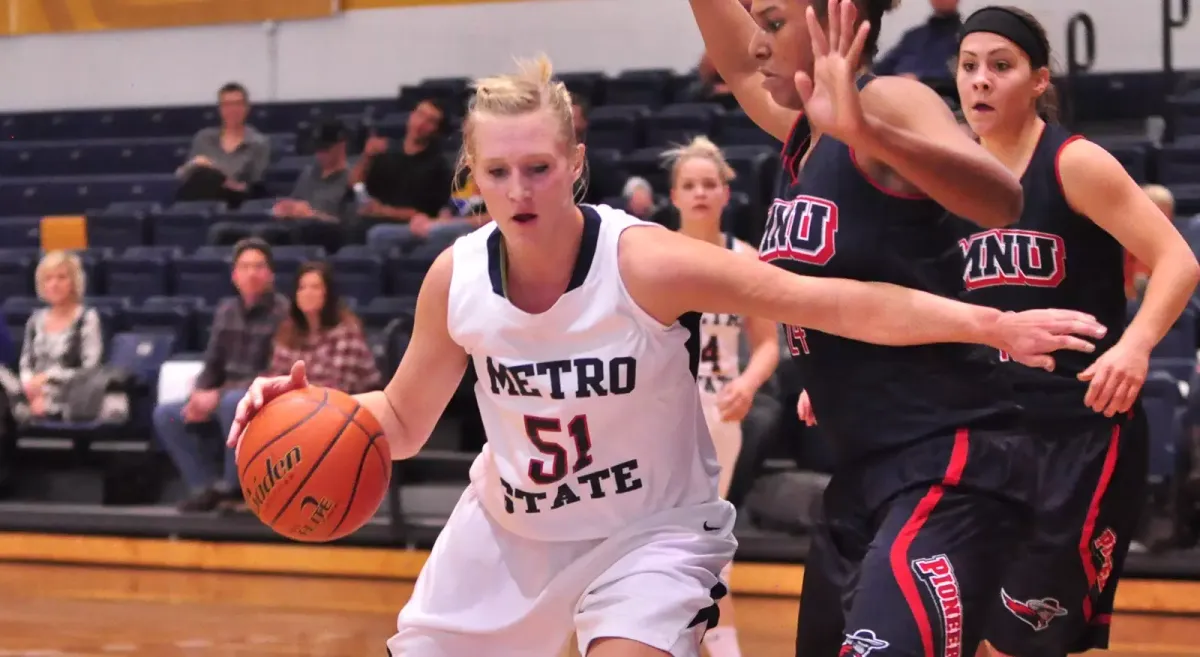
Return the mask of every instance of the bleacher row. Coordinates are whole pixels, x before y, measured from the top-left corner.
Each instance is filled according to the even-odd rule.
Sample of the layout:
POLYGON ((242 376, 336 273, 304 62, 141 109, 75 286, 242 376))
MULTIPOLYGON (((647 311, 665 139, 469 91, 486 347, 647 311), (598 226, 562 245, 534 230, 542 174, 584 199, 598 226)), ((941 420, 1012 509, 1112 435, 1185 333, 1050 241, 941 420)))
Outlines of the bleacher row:
MULTIPOLYGON (((35 113, 0 115, 0 126, 9 140, 0 143, 0 207, 4 215, 80 214, 100 211, 117 202, 136 201, 168 205, 177 183, 171 173, 184 159, 194 132, 218 122, 214 107, 174 107, 35 113)), ((741 110, 727 110, 722 104, 689 102, 683 93, 694 78, 661 70, 640 70, 609 77, 599 73, 568 73, 560 76, 573 92, 593 105, 589 118, 588 143, 594 157, 611 161, 631 175, 647 177, 661 193, 666 187, 658 156, 663 147, 703 132, 730 149, 731 162, 740 175, 735 187, 745 194, 752 214, 763 208, 778 169, 777 143, 756 127, 741 110)), ((323 117, 338 117, 348 124, 355 135, 351 146, 360 147, 368 131, 396 138, 404 133, 408 110, 427 97, 442 99, 449 113, 445 154, 452 158, 461 137, 458 128, 467 92, 467 79, 445 77, 402 88, 399 98, 259 104, 252 108, 250 123, 271 137, 273 157, 266 183, 270 195, 287 193, 301 168, 308 164, 311 147, 303 136, 310 125, 323 117)), ((1200 103, 1200 90, 1171 99, 1165 111, 1173 112, 1180 139, 1157 147, 1141 136, 1098 135, 1097 140, 1116 154, 1140 182, 1161 182, 1174 188, 1184 213, 1200 212, 1200 135, 1200 103)), ((1128 99, 1127 89, 1148 84, 1140 78, 1156 74, 1123 74, 1116 76, 1089 76, 1072 82, 1073 105, 1086 108, 1089 121, 1142 119, 1155 108, 1152 99, 1128 99), (1116 103, 1114 87, 1126 91, 1116 103)))

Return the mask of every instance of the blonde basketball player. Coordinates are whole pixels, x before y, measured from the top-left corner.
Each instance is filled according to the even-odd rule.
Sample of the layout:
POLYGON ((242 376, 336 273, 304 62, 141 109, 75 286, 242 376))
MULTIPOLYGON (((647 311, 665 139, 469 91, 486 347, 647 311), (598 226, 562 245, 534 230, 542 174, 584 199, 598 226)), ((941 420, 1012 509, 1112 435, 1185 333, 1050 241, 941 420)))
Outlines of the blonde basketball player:
MULTIPOLYGON (((734 468, 742 446, 742 424, 758 390, 772 375, 779 361, 779 340, 776 324, 770 320, 733 314, 705 313, 700 318, 700 351, 697 381, 708 428, 713 440, 720 469, 718 492, 723 499, 727 497, 734 468), (744 371, 740 367, 740 341, 744 330, 750 346, 750 358, 744 371)), ((697 137, 692 142, 663 154, 670 167, 672 203, 679 213, 681 233, 754 260, 758 259, 756 249, 722 231, 722 215, 730 199, 730 184, 736 175, 718 146, 705 137, 697 137)), ((741 657, 734 620, 731 595, 719 600, 720 619, 717 626, 705 634, 704 645, 710 657, 741 657)), ((728 568, 720 575, 728 582, 728 568)))
MULTIPOLYGON (((1035 365, 1049 365, 1049 353, 1062 347, 1086 351, 1101 328, 1085 314, 1053 310, 1008 314, 894 286, 842 280, 804 278, 642 222, 609 207, 576 206, 572 191, 584 168, 584 148, 576 142, 569 94, 542 59, 514 75, 478 80, 464 126, 464 156, 493 220, 448 248, 428 271, 418 298, 411 344, 387 389, 355 397, 381 422, 395 458, 407 459, 421 450, 470 363, 479 374, 475 392, 489 441, 471 468, 471 481, 439 536, 387 647, 394 657, 556 656, 574 629, 580 651, 589 657, 695 657, 724 588, 718 576, 734 554, 734 509, 717 496, 717 465, 690 365, 689 332, 679 320, 693 310, 759 316, 888 346, 950 341, 984 343, 1035 365)), ((235 447, 248 420, 266 401, 307 384, 302 362, 288 376, 255 380, 239 407, 228 444, 235 447)))

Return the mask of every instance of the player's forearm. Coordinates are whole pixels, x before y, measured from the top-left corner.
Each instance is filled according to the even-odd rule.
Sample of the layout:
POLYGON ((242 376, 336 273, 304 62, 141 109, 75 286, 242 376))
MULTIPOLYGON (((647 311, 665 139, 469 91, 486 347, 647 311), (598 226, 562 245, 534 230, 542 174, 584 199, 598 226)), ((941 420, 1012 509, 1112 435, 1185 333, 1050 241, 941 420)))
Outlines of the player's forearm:
POLYGON ((758 389, 770 379, 777 367, 780 353, 777 330, 775 324, 771 323, 770 339, 759 340, 753 347, 748 363, 741 376, 758 389))
POLYGON ((1019 181, 1003 164, 991 157, 981 148, 964 148, 956 144, 949 144, 867 115, 868 129, 861 144, 856 144, 859 153, 880 161, 952 213, 974 222, 985 228, 998 228, 1010 225, 1019 219, 1023 205, 1023 193, 1019 181))
POLYGON ((959 343, 995 345, 992 330, 1002 313, 994 309, 972 305, 920 291, 884 283, 871 283, 839 279, 814 279, 788 275, 788 293, 779 303, 774 315, 787 314, 779 320, 792 325, 809 328, 863 342, 887 346, 909 346, 940 343, 959 343))
POLYGON ((388 399, 386 391, 378 390, 352 396, 379 421, 389 445, 393 460, 404 460, 417 454, 423 446, 429 436, 419 438, 406 429, 405 425, 396 408, 388 399))

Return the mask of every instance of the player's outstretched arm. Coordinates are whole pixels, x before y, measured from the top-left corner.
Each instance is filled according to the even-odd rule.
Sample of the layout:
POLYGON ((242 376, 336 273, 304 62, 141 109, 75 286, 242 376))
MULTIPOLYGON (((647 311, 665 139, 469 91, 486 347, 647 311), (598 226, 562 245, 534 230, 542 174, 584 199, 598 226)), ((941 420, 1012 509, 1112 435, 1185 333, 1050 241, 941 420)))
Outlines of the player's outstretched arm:
POLYGON ((401 460, 413 456, 423 447, 460 383, 467 365, 467 354, 449 335, 447 319, 452 263, 452 249, 447 249, 435 261, 424 279, 417 300, 412 336, 398 369, 384 390, 356 395, 356 399, 381 421, 394 459, 401 460))
MULTIPOLYGON (((388 440, 393 458, 399 460, 414 456, 425 443, 459 384, 466 368, 467 356, 460 346, 450 338, 447 326, 447 311, 452 263, 452 251, 448 250, 440 255, 427 274, 418 297, 413 332, 409 346, 392 380, 383 391, 374 391, 353 396, 380 422, 388 440)), ((227 442, 228 447, 237 448, 246 425, 260 408, 283 393, 308 386, 304 362, 294 363, 288 376, 260 377, 253 382, 238 407, 227 442)))
MULTIPOLYGON (((691 8, 703 38, 707 53, 724 82, 730 89, 746 114, 762 129, 782 142, 787 140, 789 134, 801 113, 779 105, 762 86, 764 77, 758 70, 758 63, 751 53, 750 44, 758 29, 751 15, 739 0, 690 0, 691 8)), ((777 9, 768 11, 779 13, 777 9)), ((776 17, 768 16, 768 20, 776 17)))
POLYGON ((987 345, 1008 352, 1016 361, 1037 367, 1053 367, 1049 353, 1062 349, 1091 352, 1095 345, 1077 336, 1095 338, 1103 335, 1105 328, 1089 315, 1073 311, 1049 310, 1007 313, 889 284, 826 278, 803 277, 654 226, 627 228, 620 238, 619 255, 621 276, 634 301, 666 326, 688 311, 718 312, 762 317, 798 327, 804 327, 865 342, 890 346, 905 346, 939 343, 967 343, 987 345))

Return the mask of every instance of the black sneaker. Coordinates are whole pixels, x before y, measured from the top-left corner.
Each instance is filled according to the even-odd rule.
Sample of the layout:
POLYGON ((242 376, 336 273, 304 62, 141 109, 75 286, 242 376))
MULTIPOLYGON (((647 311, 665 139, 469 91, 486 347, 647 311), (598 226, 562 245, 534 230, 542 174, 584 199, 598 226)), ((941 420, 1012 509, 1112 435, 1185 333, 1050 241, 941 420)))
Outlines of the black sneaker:
POLYGON ((207 489, 191 496, 179 503, 177 507, 178 511, 185 513, 206 513, 215 510, 221 502, 221 495, 215 490, 211 489, 207 489))

